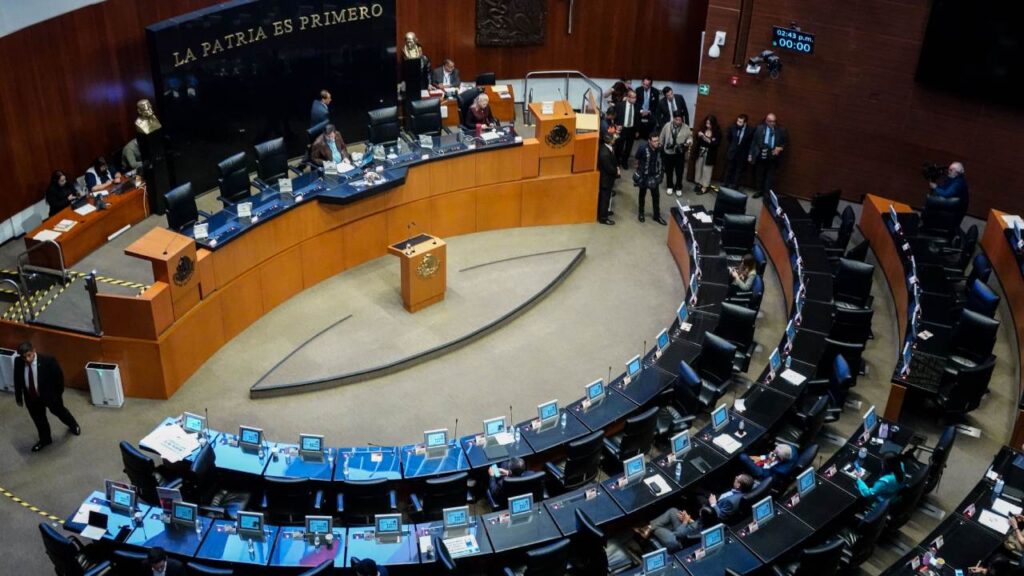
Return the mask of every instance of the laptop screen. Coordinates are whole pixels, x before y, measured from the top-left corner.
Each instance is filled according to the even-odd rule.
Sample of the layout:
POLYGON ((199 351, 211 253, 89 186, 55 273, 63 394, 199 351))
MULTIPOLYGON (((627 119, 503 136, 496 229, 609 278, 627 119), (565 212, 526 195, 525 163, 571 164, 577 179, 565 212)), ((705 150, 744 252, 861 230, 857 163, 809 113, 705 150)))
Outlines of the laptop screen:
POLYGON ((815 469, 812 467, 803 471, 797 478, 797 486, 799 494, 803 496, 812 491, 816 486, 815 469))
POLYGON ((773 517, 773 502, 771 496, 769 496, 754 504, 753 509, 753 518, 756 523, 761 526, 773 517))
POLYGON ((640 454, 624 461, 624 474, 627 480, 631 480, 644 475, 645 467, 644 455, 640 454))
POLYGON ((375 531, 378 536, 396 535, 401 533, 401 514, 379 514, 375 516, 375 531))
POLYGON ((689 430, 685 430, 672 437, 671 442, 672 452, 676 459, 679 459, 689 451, 691 447, 689 430))
POLYGON ((703 550, 707 553, 724 544, 724 525, 720 524, 701 532, 701 543, 703 550))
POLYGON ((443 511, 443 523, 445 528, 458 528, 468 526, 469 515, 468 506, 459 506, 461 507, 445 508, 443 511))
POLYGON ((239 430, 239 442, 240 444, 252 447, 259 447, 262 443, 262 430, 257 428, 252 428, 244 426, 241 426, 239 430))
POLYGON ((631 377, 635 375, 640 371, 641 367, 641 359, 639 355, 632 357, 627 364, 627 374, 631 377))
POLYGON ((642 557, 643 569, 643 575, 648 575, 657 574, 667 566, 667 554, 666 549, 662 548, 646 554, 642 557))
POLYGON ((726 405, 721 405, 713 411, 711 415, 713 430, 717 432, 724 428, 728 423, 729 420, 728 415, 728 409, 726 405))
POLYGON ((605 393, 603 380, 597 380, 586 386, 586 397, 592 402, 602 399, 605 393))
POLYGON ((493 436, 502 432, 505 430, 505 422, 504 417, 499 417, 486 420, 483 423, 484 432, 485 436, 493 436))
POLYGON ((515 516, 526 514, 532 511, 533 505, 533 498, 532 494, 525 494, 520 496, 512 497, 508 499, 510 515, 515 516))
POLYGON ((323 437, 318 435, 312 435, 300 434, 300 449, 304 452, 321 452, 323 444, 323 437))
POLYGON ((538 406, 538 417, 543 422, 549 421, 558 417, 559 413, 557 400, 553 400, 538 406))
POLYGON ((305 520, 305 532, 308 534, 326 534, 332 531, 333 519, 329 516, 307 516, 305 520))
POLYGON ((437 429, 437 430, 424 431, 425 446, 428 448, 434 448, 447 445, 447 429, 437 429))
POLYGON ((182 426, 185 431, 191 433, 196 433, 201 432, 204 428, 204 424, 205 418, 196 414, 184 411, 182 419, 182 426))
POLYGON ((662 351, 669 345, 670 341, 669 334, 667 329, 663 329, 657 336, 657 348, 662 351))

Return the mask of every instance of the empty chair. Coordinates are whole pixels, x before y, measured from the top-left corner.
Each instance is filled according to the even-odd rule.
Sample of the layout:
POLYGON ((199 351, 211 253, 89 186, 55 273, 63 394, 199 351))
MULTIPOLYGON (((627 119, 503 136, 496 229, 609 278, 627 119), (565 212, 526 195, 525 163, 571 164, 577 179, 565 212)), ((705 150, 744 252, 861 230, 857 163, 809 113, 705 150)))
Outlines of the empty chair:
POLYGON ((921 223, 919 231, 920 236, 930 237, 948 243, 960 232, 960 225, 964 212, 962 202, 957 198, 945 198, 932 194, 927 197, 921 216, 921 223))
POLYGON ((379 478, 379 479, 359 481, 351 480, 342 482, 336 498, 336 511, 350 521, 368 524, 376 513, 391 513, 397 511, 397 504, 395 490, 391 488, 387 479, 379 478))
POLYGON ((987 284, 991 275, 992 267, 990 262, 984 252, 978 252, 974 257, 972 263, 971 271, 967 278, 968 286, 975 280, 980 280, 987 284))
POLYGON ((846 569, 850 569, 858 567, 873 554, 886 523, 890 503, 886 501, 878 504, 864 515, 857 515, 857 523, 851 528, 845 529, 838 535, 845 543, 841 565, 846 569))
POLYGON ((468 479, 468 471, 445 476, 430 478, 423 483, 420 494, 410 492, 410 499, 414 510, 424 518, 432 520, 441 518, 442 510, 446 508, 465 505, 473 499, 469 496, 468 479))
POLYGON ((504 478, 501 494, 495 495, 488 488, 487 497, 492 510, 500 510, 508 508, 508 498, 528 493, 533 495, 534 502, 540 502, 546 497, 544 488, 545 476, 544 472, 538 471, 529 471, 517 477, 509 476, 504 478))
POLYGON ((496 76, 494 72, 484 72, 477 75, 474 83, 478 86, 491 86, 495 85, 496 81, 496 76))
POLYGON ((297 576, 325 576, 333 572, 333 559, 328 559, 320 564, 301 573, 297 576))
POLYGON ((188 562, 185 567, 185 576, 232 576, 234 573, 233 569, 215 567, 195 562, 188 562))
POLYGON ((368 142, 371 144, 388 144, 396 142, 400 136, 400 126, 397 106, 389 106, 368 111, 368 142))
POLYGON ((670 388, 663 391, 659 397, 662 407, 658 415, 656 427, 656 438, 662 439, 690 428, 696 417, 692 413, 696 411, 700 385, 700 379, 687 364, 687 369, 692 375, 693 381, 686 380, 682 377, 677 377, 670 388))
MULTIPOLYGON (((825 341, 826 345, 822 357, 827 358, 834 358, 837 354, 841 354, 849 365, 851 370, 859 374, 866 375, 866 369, 863 363, 862 357, 865 347, 864 343, 852 343, 839 341, 826 338, 825 341)), ((818 368, 817 377, 822 378, 827 377, 833 368, 826 363, 819 363, 818 368)))
POLYGON ((872 337, 872 322, 874 312, 873 308, 862 308, 834 307, 834 315, 829 337, 836 340, 853 343, 865 343, 872 337))
POLYGON ((235 519, 239 510, 245 510, 251 496, 246 492, 233 492, 220 488, 216 465, 216 455, 213 444, 207 444, 200 449, 182 483, 181 488, 182 496, 185 501, 198 504, 208 514, 235 519))
POLYGON ((825 421, 830 422, 837 421, 844 407, 850 388, 855 385, 855 379, 846 360, 842 354, 835 354, 831 364, 832 370, 828 378, 820 378, 809 380, 806 385, 808 393, 815 395, 824 394, 828 400, 828 405, 826 409, 825 421))
POLYGON ((869 241, 865 239, 855 246, 847 251, 845 258, 851 260, 864 263, 870 246, 869 241))
POLYGON ((110 561, 105 561, 97 563, 89 558, 83 545, 77 538, 64 536, 48 523, 40 523, 39 527, 42 537, 45 551, 53 565, 57 576, 97 576, 108 573, 110 568, 110 561))
POLYGON ((452 557, 450 552, 442 539, 438 534, 431 537, 431 543, 434 553, 435 559, 434 566, 435 574, 449 575, 453 575, 457 573, 457 567, 452 557))
POLYGON ((727 299, 728 303, 737 304, 753 311, 756 316, 760 308, 764 293, 764 289, 763 274, 758 274, 754 279, 749 292, 738 291, 730 294, 727 299))
POLYGON ((975 279, 968 289, 965 307, 969 310, 973 311, 993 319, 1000 302, 1000 298, 995 292, 979 279, 975 279))
POLYGON ((838 571, 842 560, 845 543, 841 538, 835 538, 816 546, 803 549, 797 561, 791 564, 772 567, 776 576, 834 576, 838 571))
POLYGON ((736 350, 733 363, 733 369, 737 372, 745 372, 749 365, 750 359, 756 346, 754 339, 755 325, 757 317, 757 311, 725 301, 721 306, 719 321, 714 333, 717 336, 724 339, 735 346, 736 350))
POLYGON ((845 253, 853 232, 855 225, 855 214, 851 206, 847 206, 843 211, 840 221, 840 225, 835 231, 834 237, 826 232, 821 233, 820 238, 829 257, 842 257, 845 253))
POLYGON ((733 365, 736 352, 736 346, 712 333, 706 333, 704 339, 702 349, 697 361, 697 370, 700 377, 700 390, 698 399, 701 406, 705 409, 709 409, 724 395, 732 381, 733 365))
POLYGON ((753 248, 756 235, 756 217, 744 214, 725 214, 723 217, 721 237, 721 248, 727 255, 740 257, 751 252, 753 248))
POLYGON ((172 230, 180 232, 197 223, 200 215, 208 218, 207 214, 198 212, 190 181, 171 190, 164 194, 168 227, 172 230))
POLYGON ((177 487, 181 483, 180 479, 167 479, 157 472, 155 461, 126 441, 120 441, 119 446, 124 468, 123 470, 132 485, 136 487, 140 499, 154 505, 159 503, 157 492, 157 487, 177 487))
POLYGON ((646 454, 652 446, 656 431, 657 417, 660 406, 651 406, 646 410, 629 418, 625 422, 623 430, 609 437, 604 440, 605 464, 607 468, 612 469, 621 465, 623 461, 639 454, 646 454))
POLYGON ((907 522, 920 503, 924 493, 925 484, 929 476, 929 465, 924 465, 913 471, 908 472, 908 477, 897 498, 893 501, 889 508, 889 515, 886 527, 886 532, 895 533, 907 522))
POLYGON ((324 491, 322 487, 316 487, 313 480, 308 478, 292 477, 278 477, 266 476, 264 480, 264 496, 263 507, 270 521, 275 523, 286 522, 301 522, 306 515, 313 514, 319 514, 323 507, 324 491))
POLYGON ((872 299, 870 294, 873 280, 874 265, 867 263, 841 258, 834 276, 834 299, 837 307, 871 308, 872 299))
POLYGON ((265 185, 275 185, 278 179, 289 177, 288 155, 283 136, 255 145, 257 178, 265 185))
POLYGON ((719 190, 716 199, 713 210, 713 221, 716 226, 721 226, 725 215, 730 214, 742 215, 746 213, 746 209, 747 197, 744 193, 725 188, 719 190))
POLYGON ((249 176, 247 156, 245 152, 240 152, 218 163, 219 176, 218 181, 220 193, 219 199, 226 207, 246 200, 251 196, 251 182, 249 176))
POLYGON ((947 366, 944 372, 942 385, 935 400, 936 404, 942 411, 946 418, 961 419, 979 406, 982 399, 987 390, 995 364, 995 358, 991 357, 981 363, 971 366, 955 367, 947 366))
POLYGON ((954 364, 963 367, 970 367, 984 362, 991 356, 1000 323, 996 320, 992 319, 970 310, 962 310, 959 321, 953 332, 949 349, 951 353, 950 358, 954 364))
POLYGON ((977 246, 979 235, 979 231, 977 225, 971 225, 967 230, 960 238, 960 244, 958 248, 954 249, 945 249, 942 253, 942 264, 947 273, 953 277, 962 277, 975 252, 977 246))
POLYGON ((814 440, 824 425, 829 398, 824 396, 813 396, 803 399, 799 407, 788 421, 779 431, 776 436, 776 440, 785 442, 798 447, 806 446, 814 440))
POLYGON ((571 537, 570 563, 574 574, 603 575, 616 572, 632 564, 627 553, 616 545, 609 546, 607 536, 586 514, 580 507, 575 510, 576 532, 571 537))
POLYGON ((599 430, 569 443, 566 447, 566 458, 562 463, 550 462, 545 463, 545 469, 552 484, 558 492, 563 492, 577 488, 592 481, 597 477, 602 456, 603 446, 603 432, 599 430))
POLYGON ((410 104, 409 131, 416 135, 434 135, 439 134, 442 130, 441 100, 437 98, 414 100, 410 104))
POLYGON ((809 213, 810 218, 818 230, 824 230, 832 227, 834 218, 838 212, 838 208, 841 198, 842 191, 839 189, 828 192, 815 194, 812 198, 809 213))
POLYGON ((504 573, 509 576, 561 576, 566 573, 571 545, 570 539, 562 539, 553 543, 527 551, 526 556, 526 564, 524 570, 514 571, 506 566, 504 573))
MULTIPOLYGON (((929 471, 923 491, 924 495, 930 494, 940 482, 947 464, 950 453, 956 438, 956 427, 952 425, 945 427, 934 447, 929 447, 921 445, 915 446, 912 453, 916 461, 920 451, 930 454, 927 465, 929 471)), ((918 461, 917 465, 924 465, 918 461)))

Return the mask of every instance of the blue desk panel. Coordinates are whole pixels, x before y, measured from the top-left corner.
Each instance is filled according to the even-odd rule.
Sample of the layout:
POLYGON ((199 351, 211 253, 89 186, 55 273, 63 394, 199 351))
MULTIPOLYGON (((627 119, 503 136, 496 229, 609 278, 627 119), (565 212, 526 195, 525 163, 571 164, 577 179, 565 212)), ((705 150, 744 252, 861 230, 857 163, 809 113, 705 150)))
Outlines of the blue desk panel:
POLYGON ((449 474, 470 469, 466 455, 454 439, 449 441, 449 447, 446 453, 440 457, 428 457, 427 453, 418 451, 423 448, 423 444, 413 444, 402 446, 401 451, 403 474, 404 478, 423 478, 433 476, 449 474))
MULTIPOLYGON (((83 505, 89 504, 99 507, 99 512, 108 515, 107 531, 103 538, 105 540, 123 541, 135 526, 132 518, 132 514, 119 511, 112 510, 102 491, 95 491, 83 501, 83 505)), ((64 521, 64 529, 74 533, 79 534, 86 528, 86 524, 73 522, 74 513, 64 521)), ((140 501, 137 506, 137 510, 145 517, 150 512, 151 507, 140 501)))
POLYGON ((323 451, 322 456, 310 458, 299 454, 298 445, 290 444, 277 444, 278 453, 272 456, 264 471, 264 476, 288 478, 307 478, 329 482, 332 478, 336 451, 332 448, 328 448, 323 451))
POLYGON ((554 423, 533 429, 532 420, 517 424, 521 431, 523 441, 527 442, 536 454, 552 448, 562 447, 570 442, 586 435, 592 432, 570 411, 560 407, 560 417, 554 423), (561 414, 566 414, 566 423, 563 429, 560 423, 561 414))
POLYGON ((439 536, 444 540, 472 534, 479 548, 478 552, 455 557, 455 559, 463 557, 472 557, 490 554, 494 552, 487 535, 478 517, 471 517, 468 528, 458 533, 450 533, 444 530, 442 521, 427 522, 415 525, 415 532, 417 540, 420 544, 420 553, 423 563, 430 563, 437 561, 433 549, 424 550, 423 546, 425 542, 420 541, 425 537, 439 536))
POLYGON ((217 562, 266 566, 270 560, 271 550, 274 544, 279 528, 275 526, 264 525, 264 538, 253 538, 241 536, 236 533, 236 522, 232 520, 215 520, 213 526, 208 532, 197 554, 197 559, 217 562), (252 546, 250 551, 250 542, 252 546))
POLYGON ((313 541, 304 537, 304 527, 280 527, 270 560, 269 566, 308 567, 317 566, 327 560, 332 559, 335 567, 343 567, 345 558, 346 530, 341 527, 333 527, 334 540, 329 547, 322 537, 320 546, 314 546, 313 541))
POLYGON ((210 518, 199 516, 200 526, 199 533, 193 528, 187 528, 167 523, 163 520, 164 515, 162 509, 154 508, 144 518, 142 524, 134 529, 125 542, 129 545, 144 548, 162 547, 171 555, 188 558, 194 557, 213 523, 210 518))
POLYGON ((575 513, 578 509, 583 511, 595 524, 600 525, 621 518, 624 514, 620 506, 613 500, 605 489, 599 483, 593 483, 566 493, 560 496, 550 498, 544 501, 544 506, 557 525, 563 536, 569 536, 575 533, 577 529, 575 513), (588 498, 587 494, 592 491, 592 496, 588 498))
POLYGON ((481 519, 495 552, 502 552, 514 549, 527 547, 557 539, 562 535, 553 519, 542 504, 535 503, 533 512, 527 517, 510 521, 508 511, 501 511, 483 515, 481 519))
POLYGON ((338 448, 334 476, 334 481, 352 480, 361 481, 381 479, 398 480, 402 478, 401 461, 398 455, 399 451, 398 447, 356 447, 354 448, 338 448), (348 464, 346 473, 346 460, 348 464))
POLYGON ((390 565, 397 565, 420 564, 418 545, 413 526, 403 523, 401 539, 394 541, 377 541, 374 536, 374 527, 370 526, 349 528, 347 538, 347 556, 346 565, 351 565, 353 558, 363 559, 371 558, 379 564, 390 565))

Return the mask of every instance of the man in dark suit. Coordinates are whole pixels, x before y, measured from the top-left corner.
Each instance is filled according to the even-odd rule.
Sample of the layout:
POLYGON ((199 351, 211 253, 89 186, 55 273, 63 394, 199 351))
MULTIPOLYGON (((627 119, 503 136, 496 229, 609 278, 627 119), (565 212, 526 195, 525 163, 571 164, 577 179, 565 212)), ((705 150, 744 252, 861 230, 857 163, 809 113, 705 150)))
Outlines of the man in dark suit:
POLYGON ((656 120, 655 116, 658 106, 658 99, 659 93, 652 85, 652 79, 649 77, 644 77, 641 85, 636 92, 637 97, 636 102, 639 109, 639 116, 638 135, 640 139, 647 139, 655 127, 656 120))
POLYGON ((639 115, 637 107, 637 93, 629 89, 624 100, 615 105, 615 111, 616 130, 620 137, 615 141, 616 156, 622 168, 628 168, 628 163, 637 134, 639 123, 639 115))
POLYGON ((740 509, 740 505, 744 495, 750 492, 754 486, 754 480, 749 474, 740 474, 735 477, 731 489, 717 496, 712 494, 707 497, 706 504, 711 507, 722 522, 730 523, 736 520, 740 509))
POLYGON ((310 122, 311 127, 329 119, 329 105, 332 100, 331 94, 326 90, 321 90, 319 99, 313 101, 311 109, 310 122))
POLYGON ((736 189, 746 169, 750 147, 753 139, 754 128, 748 125, 748 115, 740 114, 733 125, 728 129, 727 168, 724 183, 725 187, 736 189))
POLYGON ((168 557, 165 550, 161 547, 157 546, 150 549, 146 563, 149 570, 148 574, 155 576, 182 576, 184 573, 184 568, 182 564, 179 560, 168 557))
POLYGON ((765 455, 751 457, 744 453, 740 455, 739 459, 753 478, 759 480, 769 477, 773 477, 777 483, 788 481, 795 465, 795 452, 792 446, 779 442, 772 451, 765 455))
POLYGON ((968 208, 969 198, 968 186, 964 175, 966 170, 961 162, 953 162, 948 166, 946 177, 940 182, 929 182, 932 193, 943 198, 952 198, 960 201, 960 209, 961 215, 966 214, 968 208))
POLYGON ((439 88, 457 87, 461 84, 459 72, 454 63, 451 59, 445 59, 442 66, 437 68, 432 71, 431 80, 432 85, 439 88))
POLYGON ((14 375, 15 397, 18 406, 25 405, 38 431, 39 440, 30 450, 37 452, 52 443, 51 431, 46 413, 47 409, 52 413, 76 435, 81 435, 81 430, 76 420, 63 404, 64 379, 60 366, 54 357, 37 354, 30 342, 23 342, 18 349, 18 356, 14 364, 14 375))
POLYGON ((680 111, 683 116, 683 123, 690 126, 690 119, 686 103, 682 96, 674 93, 672 87, 667 86, 662 89, 663 96, 658 103, 656 119, 656 126, 659 130, 666 124, 672 121, 675 111, 680 111))
POLYGON ((769 113, 762 124, 755 130, 747 161, 754 165, 756 191, 753 197, 757 198, 762 196, 774 188, 775 176, 781 156, 788 143, 788 133, 784 128, 778 127, 776 117, 773 113, 769 113))
POLYGON ((610 200, 615 181, 619 174, 619 168, 617 164, 613 147, 614 135, 606 132, 602 134, 602 143, 599 147, 598 160, 598 167, 600 175, 599 193, 597 211, 598 222, 607 225, 615 225, 614 221, 609 218, 612 213, 610 209, 610 200))

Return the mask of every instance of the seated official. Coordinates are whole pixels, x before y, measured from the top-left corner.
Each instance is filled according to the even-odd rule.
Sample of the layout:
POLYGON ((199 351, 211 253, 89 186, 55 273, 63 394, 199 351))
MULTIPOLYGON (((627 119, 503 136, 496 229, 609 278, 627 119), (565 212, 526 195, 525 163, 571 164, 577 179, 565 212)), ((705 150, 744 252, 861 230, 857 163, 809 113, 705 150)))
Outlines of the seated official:
POLYGON ((700 537, 701 531, 714 525, 718 522, 715 512, 711 507, 705 506, 700 509, 698 520, 690 517, 687 511, 672 507, 642 528, 636 528, 635 532, 644 540, 648 539, 653 536, 656 542, 670 553, 674 553, 700 537))
POLYGON ((456 87, 461 84, 459 72, 454 63, 451 59, 445 59, 442 66, 433 70, 431 76, 431 84, 438 88, 456 87))
POLYGON ((325 162, 333 162, 338 165, 343 161, 351 161, 351 156, 348 152, 344 140, 333 124, 328 124, 321 135, 316 138, 311 148, 311 159, 316 165, 320 166, 325 162))
POLYGON ((740 455, 739 460, 754 478, 760 480, 771 476, 777 478, 787 478, 792 471, 795 464, 793 447, 787 444, 778 443, 772 451, 765 455, 752 457, 745 454, 740 455))
POLYGON ((960 200, 960 206, 963 213, 967 213, 969 198, 968 186, 964 175, 966 170, 961 162, 952 162, 947 169, 946 177, 939 182, 928 182, 933 194, 945 198, 955 198, 960 200))
POLYGON ((745 292, 751 291, 755 279, 757 275, 756 266, 756 261, 752 254, 748 253, 742 257, 740 264, 734 268, 730 267, 729 272, 732 279, 730 286, 730 293, 745 292))
POLYGON ((489 97, 484 93, 480 93, 474 100, 473 104, 468 107, 465 117, 462 123, 463 127, 474 130, 482 126, 492 126, 498 124, 489 105, 489 97))
POLYGON ((57 169, 53 174, 45 195, 45 199, 49 207, 49 218, 70 205, 74 200, 78 198, 78 194, 73 185, 64 173, 57 169))
POLYGON ((143 164, 141 152, 137 138, 132 138, 125 146, 122 151, 122 165, 125 169, 130 171, 139 169, 143 164))
POLYGON ((116 172, 111 176, 107 162, 104 157, 100 156, 86 172, 85 176, 87 189, 92 192, 98 192, 107 190, 116 184, 120 184, 122 180, 122 176, 120 172, 116 172))
POLYGON ((861 496, 871 500, 872 506, 891 500, 898 495, 905 481, 905 476, 901 456, 893 452, 888 452, 882 455, 882 468, 879 476, 870 488, 862 479, 864 473, 863 469, 857 468, 858 477, 856 483, 861 496))
POLYGON ((522 458, 514 457, 489 470, 489 491, 495 500, 503 500, 504 479, 510 477, 520 477, 525 473, 526 469, 525 461, 522 458))
POLYGON ((1002 552, 997 552, 996 555, 984 562, 979 562, 974 566, 968 568, 969 574, 978 574, 990 576, 1020 576, 1024 575, 1024 569, 1020 566, 1019 562, 1004 556, 1002 552))
POLYGON ((360 561, 354 565, 356 576, 388 576, 388 572, 385 566, 380 566, 372 559, 367 558, 360 561))
POLYGON ((731 489, 717 496, 711 494, 705 497, 700 497, 701 506, 710 506, 720 521, 725 523, 729 523, 737 519, 743 497, 754 488, 754 478, 748 474, 740 474, 735 477, 731 489))
POLYGON ((147 575, 151 574, 154 576, 180 576, 184 574, 184 568, 181 562, 175 559, 168 557, 165 551, 162 547, 157 546, 150 549, 146 561, 147 575))

